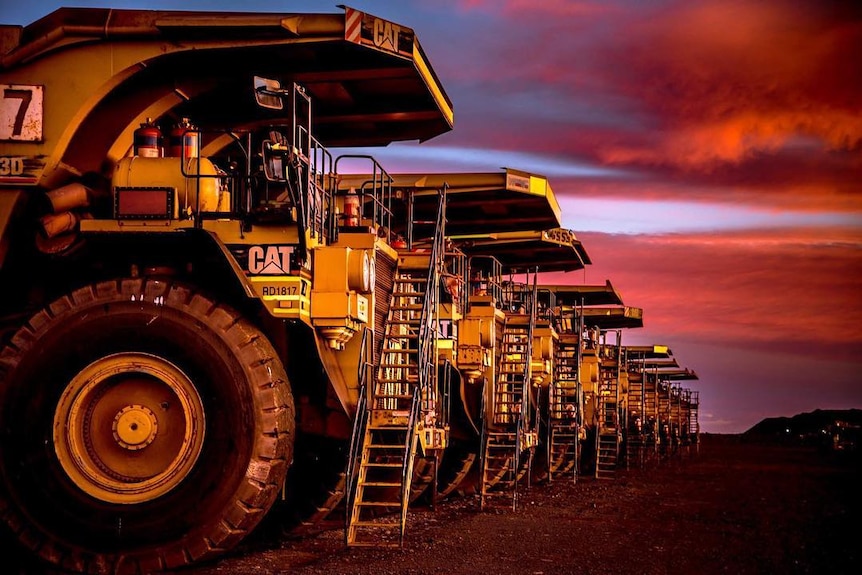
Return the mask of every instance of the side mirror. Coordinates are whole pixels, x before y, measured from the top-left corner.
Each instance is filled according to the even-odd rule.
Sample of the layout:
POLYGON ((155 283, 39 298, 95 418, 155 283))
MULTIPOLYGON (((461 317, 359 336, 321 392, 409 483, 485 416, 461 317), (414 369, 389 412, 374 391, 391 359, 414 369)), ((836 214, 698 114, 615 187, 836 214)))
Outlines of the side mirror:
POLYGON ((281 84, 276 80, 255 76, 253 80, 254 89, 254 93, 257 104, 261 107, 276 110, 281 110, 285 107, 283 97, 287 92, 281 88, 281 84))

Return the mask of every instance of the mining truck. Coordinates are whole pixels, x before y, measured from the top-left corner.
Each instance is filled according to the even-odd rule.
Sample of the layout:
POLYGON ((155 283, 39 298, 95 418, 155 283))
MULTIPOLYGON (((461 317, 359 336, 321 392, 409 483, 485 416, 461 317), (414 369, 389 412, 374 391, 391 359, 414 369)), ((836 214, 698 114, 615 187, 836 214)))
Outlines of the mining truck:
MULTIPOLYGON (((589 359, 585 365, 585 357, 592 356, 593 340, 587 325, 587 317, 595 317, 598 310, 608 311, 624 304, 622 297, 609 281, 602 285, 568 285, 550 284, 541 286, 541 290, 551 305, 557 335, 553 356, 553 374, 548 391, 547 412, 544 417, 547 423, 543 440, 547 479, 552 482, 555 475, 562 477, 568 474, 576 482, 580 469, 581 444, 585 441, 588 427, 585 420, 585 409, 590 408, 590 419, 595 411, 592 402, 595 396, 592 382, 584 385, 583 377, 590 382, 593 362, 589 359), (589 395, 585 404, 585 387, 589 395)), ((595 321, 589 321, 595 331, 595 321)))
POLYGON ((624 329, 643 327, 643 312, 641 308, 623 305, 597 305, 582 307, 582 344, 579 380, 583 395, 583 409, 582 424, 584 429, 583 454, 582 462, 584 469, 592 472, 596 478, 609 479, 614 478, 621 451, 625 421, 627 386, 625 359, 622 353, 622 335, 624 329))
POLYGON ((412 235, 385 169, 369 156, 335 155, 334 149, 432 138, 453 128, 453 107, 412 29, 350 8, 335 14, 185 12, 63 8, 29 25, 0 27, 0 287, 0 514, 9 531, 31 552, 63 569, 84 572, 143 572, 171 569, 216 556, 238 544, 279 500, 298 497, 289 490, 317 471, 310 461, 333 452, 349 466, 351 508, 386 506, 397 519, 366 532, 364 518, 352 513, 349 543, 403 538, 408 482, 416 453, 444 449, 448 439, 445 402, 436 378, 436 297, 445 254, 443 193, 433 196, 428 234, 407 246, 393 232, 398 228, 412 235), (372 179, 347 190, 338 184, 356 162, 372 179))
POLYGON ((695 432, 692 436, 691 401, 691 390, 682 387, 681 382, 699 379, 696 373, 688 367, 672 367, 658 368, 653 371, 656 383, 658 402, 658 423, 660 447, 659 453, 664 456, 679 455, 688 450, 693 440, 697 446, 699 439, 696 417, 694 423, 695 432))
POLYGON ((677 453, 682 449, 689 450, 692 445, 697 449, 699 442, 699 426, 698 419, 699 393, 680 386, 681 381, 699 379, 695 371, 680 366, 669 347, 665 345, 647 346, 627 346, 623 349, 627 359, 629 385, 628 402, 628 422, 626 435, 628 464, 638 466, 658 456, 662 457, 677 453))
MULTIPOLYGON (((536 291, 536 273, 579 270, 591 261, 573 232, 560 228, 560 208, 546 177, 514 169, 490 173, 392 174, 396 194, 411 199, 405 208, 410 210, 417 229, 432 219, 438 189, 446 188, 446 228, 448 261, 463 262, 452 268, 451 282, 458 297, 441 300, 439 317, 443 334, 438 340, 440 361, 447 364, 446 372, 451 381, 449 443, 441 461, 418 460, 423 470, 414 477, 414 497, 433 482, 432 497, 445 496, 457 490, 479 493, 481 508, 493 501, 516 505, 518 484, 530 476, 530 466, 539 440, 540 408, 552 378, 552 358, 556 334, 547 298, 536 291)), ((369 179, 369 175, 342 179, 340 185, 347 189, 369 179)))
POLYGON ((678 366, 669 347, 664 345, 644 345, 638 346, 626 345, 623 350, 626 361, 626 369, 628 382, 627 407, 625 433, 626 468, 641 467, 657 452, 658 440, 657 428, 658 412, 654 373, 660 367, 678 366))

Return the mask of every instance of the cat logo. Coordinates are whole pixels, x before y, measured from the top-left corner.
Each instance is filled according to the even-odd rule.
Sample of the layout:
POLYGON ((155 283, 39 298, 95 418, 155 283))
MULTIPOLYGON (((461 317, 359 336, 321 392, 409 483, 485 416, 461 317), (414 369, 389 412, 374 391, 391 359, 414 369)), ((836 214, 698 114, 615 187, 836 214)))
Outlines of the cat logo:
POLYGON ((401 27, 391 22, 377 18, 375 18, 373 26, 373 42, 376 47, 393 52, 398 52, 398 38, 401 27))
POLYGON ((294 250, 293 246, 283 246, 271 245, 269 246, 250 246, 248 253, 248 264, 247 268, 250 274, 255 275, 287 275, 290 271, 290 257, 294 250))

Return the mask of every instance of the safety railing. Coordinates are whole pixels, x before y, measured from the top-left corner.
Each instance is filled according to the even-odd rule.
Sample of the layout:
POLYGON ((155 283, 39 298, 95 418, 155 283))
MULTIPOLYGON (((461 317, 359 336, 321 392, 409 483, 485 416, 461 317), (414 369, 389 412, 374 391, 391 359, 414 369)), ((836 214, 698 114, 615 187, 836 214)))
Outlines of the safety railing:
MULTIPOLYGON (((339 173, 339 164, 344 161, 365 161, 370 163, 371 169, 369 174, 369 178, 360 184, 359 190, 355 189, 351 192, 359 195, 359 218, 369 222, 381 237, 385 237, 391 242, 393 211, 393 179, 374 157, 366 154, 342 154, 335 158, 333 165, 334 176, 332 180, 333 190, 338 185, 339 173)), ((342 191, 338 193, 351 193, 342 191)), ((363 220, 362 225, 366 225, 363 220)))

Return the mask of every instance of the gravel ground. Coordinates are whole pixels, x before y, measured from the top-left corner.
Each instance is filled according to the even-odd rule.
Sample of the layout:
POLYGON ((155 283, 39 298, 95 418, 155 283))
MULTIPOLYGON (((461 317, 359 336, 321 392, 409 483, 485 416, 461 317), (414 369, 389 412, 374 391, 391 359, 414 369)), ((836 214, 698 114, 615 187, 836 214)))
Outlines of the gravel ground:
MULTIPOLYGON (((439 503, 436 509, 417 508, 410 511, 405 545, 401 549, 346 548, 341 528, 302 538, 274 537, 272 531, 253 534, 246 542, 219 561, 180 571, 176 575, 315 574, 470 574, 497 575, 719 573, 746 574, 801 573, 862 574, 862 551, 859 544, 862 478, 859 460, 807 448, 745 444, 734 436, 705 436, 700 455, 674 460, 642 470, 621 471, 613 482, 582 478, 576 485, 564 480, 523 490, 518 510, 494 509, 479 512, 476 497, 462 497, 439 503)), ((26 565, 18 573, 39 573, 26 565)))
POLYGON ((736 437, 706 436, 699 455, 644 469, 620 472, 614 482, 583 478, 576 485, 564 480, 524 490, 518 510, 479 511, 476 498, 462 498, 440 503, 436 510, 414 509, 410 513, 405 546, 401 549, 345 548, 342 529, 295 541, 266 541, 260 537, 215 564, 184 571, 204 575, 282 573, 301 574, 529 574, 533 575, 630 573, 634 574, 691 573, 862 573, 862 553, 859 546, 860 502, 858 491, 862 485, 859 463, 807 448, 744 444, 736 437))

